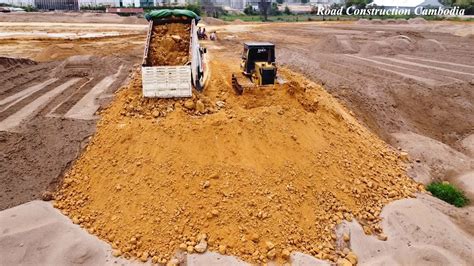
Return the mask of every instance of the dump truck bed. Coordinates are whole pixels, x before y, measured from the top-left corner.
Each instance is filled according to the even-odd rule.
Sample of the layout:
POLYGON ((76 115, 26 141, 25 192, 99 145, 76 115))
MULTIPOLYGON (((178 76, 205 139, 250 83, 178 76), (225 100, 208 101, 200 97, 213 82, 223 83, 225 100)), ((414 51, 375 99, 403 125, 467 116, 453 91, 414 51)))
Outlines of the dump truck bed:
POLYGON ((199 45, 197 41, 197 33, 195 29, 195 23, 193 18, 181 21, 173 20, 149 21, 148 33, 142 66, 142 85, 144 97, 170 98, 175 97, 192 97, 193 78, 201 65, 201 56, 199 53, 199 45), (172 23, 189 23, 190 25, 188 54, 187 61, 184 65, 152 65, 151 54, 153 34, 156 34, 153 29, 158 25, 168 25, 172 23))

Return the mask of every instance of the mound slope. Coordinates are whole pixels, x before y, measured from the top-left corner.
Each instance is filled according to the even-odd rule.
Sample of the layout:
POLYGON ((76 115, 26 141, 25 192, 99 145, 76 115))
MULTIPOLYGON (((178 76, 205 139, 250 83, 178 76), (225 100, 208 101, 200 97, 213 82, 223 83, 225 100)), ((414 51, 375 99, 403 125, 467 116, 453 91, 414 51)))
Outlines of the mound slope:
MULTIPOLYGON (((205 249, 238 256, 246 261, 260 263, 275 259, 281 262, 287 259, 290 252, 299 251, 321 258, 335 261, 344 255, 335 245, 334 225, 356 218, 363 226, 366 233, 381 234, 379 215, 383 206, 394 200, 412 196, 419 186, 405 175, 404 164, 397 153, 363 127, 333 98, 320 87, 283 68, 280 72, 289 82, 271 89, 257 91, 238 97, 232 92, 226 77, 230 76, 229 63, 215 61, 212 65, 213 73, 220 73, 212 78, 204 96, 207 102, 217 107, 211 114, 199 115, 185 111, 190 105, 184 101, 167 101, 169 109, 165 116, 127 115, 124 108, 141 96, 140 79, 138 74, 128 87, 119 92, 115 100, 104 113, 96 134, 86 150, 65 177, 63 186, 56 196, 55 206, 90 232, 110 242, 118 255, 165 263, 180 249, 189 252, 201 252, 205 249)), ((145 105, 141 110, 150 110, 145 105)), ((152 105, 151 100, 143 104, 152 105)))

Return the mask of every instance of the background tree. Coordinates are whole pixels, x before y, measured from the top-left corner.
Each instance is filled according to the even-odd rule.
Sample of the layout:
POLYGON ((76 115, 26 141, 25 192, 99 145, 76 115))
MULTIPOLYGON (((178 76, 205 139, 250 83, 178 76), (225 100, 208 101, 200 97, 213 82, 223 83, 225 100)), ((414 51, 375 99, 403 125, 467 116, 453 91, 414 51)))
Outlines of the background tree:
POLYGON ((263 21, 267 21, 268 20, 268 16, 269 2, 270 4, 269 0, 260 0, 259 4, 259 8, 261 16, 263 16, 263 21))

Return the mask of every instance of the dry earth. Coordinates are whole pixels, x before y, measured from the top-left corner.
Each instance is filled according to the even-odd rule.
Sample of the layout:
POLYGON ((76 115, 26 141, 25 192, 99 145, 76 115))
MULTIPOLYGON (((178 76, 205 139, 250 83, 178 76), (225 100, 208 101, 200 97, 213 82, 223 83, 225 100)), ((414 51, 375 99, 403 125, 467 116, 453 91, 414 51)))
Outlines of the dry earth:
POLYGON ((473 193, 474 181, 472 174, 474 167, 472 154, 474 127, 474 54, 473 38, 474 25, 470 23, 451 23, 441 22, 429 23, 419 19, 411 23, 401 24, 388 24, 364 22, 360 23, 347 22, 343 23, 312 23, 256 25, 236 25, 214 26, 208 29, 218 31, 220 42, 209 44, 219 49, 232 49, 245 41, 252 40, 271 41, 277 45, 277 61, 285 66, 304 74, 309 78, 325 87, 330 93, 340 100, 355 113, 359 120, 390 144, 408 151, 415 162, 411 174, 415 179, 426 184, 434 180, 447 180, 459 184, 469 193, 473 193))
POLYGON ((0 55, 5 56, 0 58, 0 158, 0 178, 2 185, 0 189, 0 209, 5 209, 40 197, 45 191, 54 190, 64 171, 78 156, 87 143, 89 137, 95 130, 96 111, 110 100, 113 92, 125 82, 134 64, 140 62, 144 38, 144 28, 108 26, 101 32, 116 31, 122 36, 108 37, 87 37, 89 33, 96 33, 100 28, 93 28, 88 32, 85 25, 42 23, 0 23, 2 34, 0 38, 0 55))

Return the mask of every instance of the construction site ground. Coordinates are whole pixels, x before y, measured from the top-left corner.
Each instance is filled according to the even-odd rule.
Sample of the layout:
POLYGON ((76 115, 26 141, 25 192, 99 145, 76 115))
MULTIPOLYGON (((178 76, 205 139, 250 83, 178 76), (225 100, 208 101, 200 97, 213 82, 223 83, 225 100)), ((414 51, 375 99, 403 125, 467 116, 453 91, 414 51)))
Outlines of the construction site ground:
POLYGON ((203 93, 196 92, 192 100, 142 100, 140 93, 141 83, 138 71, 146 38, 146 24, 139 21, 114 17, 62 15, 63 23, 53 23, 44 15, 28 14, 19 22, 0 22, 0 176, 0 226, 5 229, 0 233, 0 264, 52 262, 46 253, 24 252, 48 245, 50 254, 66 257, 64 264, 167 262, 185 261, 189 264, 262 262, 323 263, 357 259, 361 264, 398 263, 468 264, 473 254, 473 207, 455 208, 424 193, 420 185, 412 180, 426 184, 434 180, 446 180, 460 186, 472 200, 474 193, 474 80, 473 23, 415 21, 404 24, 377 24, 366 22, 238 24, 206 26, 207 32, 217 30, 218 42, 202 41, 207 48, 211 73, 208 85, 203 93), (276 45, 280 76, 288 82, 275 88, 236 96, 230 85, 231 73, 238 71, 242 41, 273 41, 276 45), (203 238, 209 252, 202 258, 195 255, 203 238), (30 200, 55 198, 54 206, 71 219, 66 219, 48 203, 30 200))

